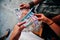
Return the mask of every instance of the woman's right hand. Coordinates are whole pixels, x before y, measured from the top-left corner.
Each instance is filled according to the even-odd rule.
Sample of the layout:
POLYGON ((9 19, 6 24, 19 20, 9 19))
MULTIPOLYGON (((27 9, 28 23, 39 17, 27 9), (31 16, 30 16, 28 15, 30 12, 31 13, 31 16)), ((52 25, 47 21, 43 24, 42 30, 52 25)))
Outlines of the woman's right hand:
POLYGON ((30 7, 30 5, 28 4, 24 4, 24 3, 20 5, 20 9, 29 9, 30 7))

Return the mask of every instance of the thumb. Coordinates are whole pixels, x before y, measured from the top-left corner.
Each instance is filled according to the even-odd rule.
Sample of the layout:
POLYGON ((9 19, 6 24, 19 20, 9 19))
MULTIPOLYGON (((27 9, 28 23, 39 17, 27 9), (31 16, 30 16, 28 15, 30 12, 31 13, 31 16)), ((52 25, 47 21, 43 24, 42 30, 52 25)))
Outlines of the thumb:
POLYGON ((25 3, 21 4, 20 3, 20 7, 25 5, 25 3))
POLYGON ((26 27, 22 25, 19 29, 21 32, 25 27, 26 29, 26 27))
POLYGON ((41 17, 41 14, 33 14, 36 15, 34 16, 41 17))
POLYGON ((20 27, 22 25, 26 23, 27 22, 19 22, 17 25, 20 27))
POLYGON ((39 21, 43 20, 39 17, 38 19, 37 17, 38 21, 39 21))

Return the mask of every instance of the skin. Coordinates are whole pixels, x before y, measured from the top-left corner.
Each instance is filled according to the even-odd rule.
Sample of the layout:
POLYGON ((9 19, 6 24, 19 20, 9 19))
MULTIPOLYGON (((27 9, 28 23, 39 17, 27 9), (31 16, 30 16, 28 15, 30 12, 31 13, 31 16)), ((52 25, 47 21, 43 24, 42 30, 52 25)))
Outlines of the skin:
MULTIPOLYGON (((55 22, 53 22, 54 21, 44 16, 43 14, 35 14, 36 16, 38 16, 38 20, 42 21, 42 22, 47 23, 50 27, 58 36, 60 36, 60 31, 59 30, 60 30, 60 26, 56 24, 55 22), (51 23, 53 23, 52 25, 51 23), (39 17, 40 16, 40 17, 39 17), (50 25, 51 24, 51 25, 50 25)), ((56 17, 54 17, 56 19, 57 18, 57 19, 60 18, 60 15, 56 16, 56 17)))
MULTIPOLYGON (((30 5, 28 4, 23 3, 21 4, 20 5, 20 9, 30 9, 30 5)), ((43 0, 31 0, 35 3, 33 4, 36 5, 43 0)))
POLYGON ((22 30, 26 27, 22 25, 27 22, 21 22, 15 25, 10 37, 10 40, 18 40, 20 36, 22 31, 22 30))

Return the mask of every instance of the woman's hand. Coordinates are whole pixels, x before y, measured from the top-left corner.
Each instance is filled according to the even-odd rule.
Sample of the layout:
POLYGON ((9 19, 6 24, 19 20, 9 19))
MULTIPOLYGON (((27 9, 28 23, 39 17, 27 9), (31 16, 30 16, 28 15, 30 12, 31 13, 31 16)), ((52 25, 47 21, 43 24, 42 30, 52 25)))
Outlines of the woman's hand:
POLYGON ((35 14, 38 18, 38 20, 48 24, 51 24, 53 21, 42 14, 41 13, 39 14, 35 14))
POLYGON ((26 22, 21 22, 17 24, 16 24, 11 34, 10 39, 11 40, 18 40, 20 36, 22 31, 22 30, 26 27, 22 25, 26 22))
POLYGON ((37 16, 39 21, 43 21, 44 23, 47 19, 47 17, 46 17, 42 14, 35 14, 35 16, 37 16))
POLYGON ((30 5, 28 4, 24 4, 24 3, 20 5, 20 9, 29 9, 30 7, 30 5))
MULTIPOLYGON (((46 17, 42 14, 34 14, 39 18, 37 19, 48 24, 50 27, 57 35, 58 36, 60 37, 60 33, 59 29, 60 31, 60 26, 59 26, 52 20, 46 17)), ((54 17, 55 20, 58 19, 58 21, 60 16, 57 16, 56 19, 54 17)))

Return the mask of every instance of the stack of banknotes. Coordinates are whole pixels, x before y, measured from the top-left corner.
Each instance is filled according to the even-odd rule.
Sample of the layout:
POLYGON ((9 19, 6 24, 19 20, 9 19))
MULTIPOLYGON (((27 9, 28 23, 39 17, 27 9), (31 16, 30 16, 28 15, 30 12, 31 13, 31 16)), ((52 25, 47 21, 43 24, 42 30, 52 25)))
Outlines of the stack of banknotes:
POLYGON ((17 14, 16 12, 17 17, 20 23, 21 22, 25 22, 27 23, 23 24, 26 28, 28 27, 32 27, 32 30, 38 31, 40 26, 40 23, 37 18, 32 11, 33 8, 30 10, 29 11, 23 18, 19 19, 22 14, 22 13, 21 9, 20 11, 17 9, 15 10, 19 12, 17 14))

